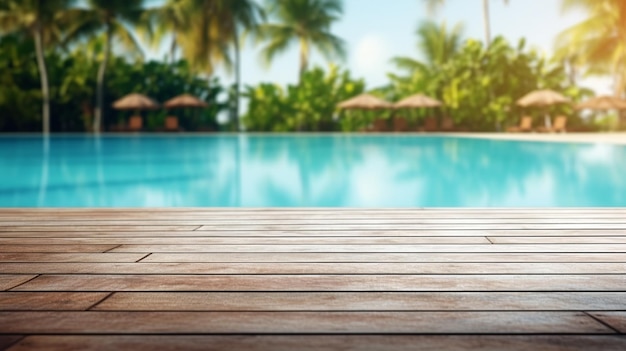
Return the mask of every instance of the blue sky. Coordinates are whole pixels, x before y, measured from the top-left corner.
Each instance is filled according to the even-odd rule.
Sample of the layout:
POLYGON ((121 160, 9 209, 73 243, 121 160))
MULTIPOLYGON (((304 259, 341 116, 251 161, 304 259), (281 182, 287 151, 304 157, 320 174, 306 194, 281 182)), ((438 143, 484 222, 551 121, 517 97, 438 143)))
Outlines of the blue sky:
MULTIPOLYGON (((397 56, 409 56, 419 58, 416 43, 415 31, 420 21, 430 18, 453 25, 459 22, 464 24, 466 38, 484 39, 482 0, 447 0, 447 4, 434 16, 428 13, 423 0, 344 0, 344 14, 341 20, 332 27, 332 31, 347 42, 348 56, 345 61, 337 63, 341 66, 349 68, 354 77, 365 78, 368 90, 387 83, 386 73, 394 71, 394 66, 390 62, 391 58, 397 56)), ((525 37, 528 45, 536 48, 547 55, 551 54, 558 33, 585 18, 585 13, 562 13, 561 8, 561 0, 510 0, 507 6, 503 0, 490 0, 492 35, 504 35, 510 42, 517 42, 520 38, 525 37)), ((242 70, 244 84, 255 84, 259 82, 293 83, 297 81, 299 59, 297 45, 276 59, 269 68, 265 67, 260 59, 259 48, 248 45, 243 49, 242 70)), ((594 89, 599 93, 611 93, 610 81, 606 79, 585 79, 582 84, 594 89)), ((329 64, 320 56, 314 53, 312 57, 312 65, 320 65, 325 67, 329 64)), ((234 76, 221 72, 217 72, 224 84, 234 81, 234 76)), ((152 53, 150 57, 158 57, 160 53, 152 53)), ((147 3, 155 3, 159 0, 152 0, 147 3)))

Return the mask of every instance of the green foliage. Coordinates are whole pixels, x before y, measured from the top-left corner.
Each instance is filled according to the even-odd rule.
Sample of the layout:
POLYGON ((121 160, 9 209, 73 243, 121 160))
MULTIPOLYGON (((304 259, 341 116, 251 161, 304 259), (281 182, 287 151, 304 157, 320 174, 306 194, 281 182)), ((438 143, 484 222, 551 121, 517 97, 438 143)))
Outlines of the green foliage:
MULTIPOLYGON (((583 10, 588 17, 560 34, 557 47, 557 57, 569 63, 574 73, 580 71, 586 75, 611 75, 615 82, 614 94, 618 97, 625 98, 626 92, 626 1, 620 0, 563 0, 563 10, 583 10)), ((620 128, 626 129, 626 114, 622 113, 620 117, 620 128)))
POLYGON ((277 55, 287 50, 292 43, 298 42, 300 46, 300 79, 308 67, 309 57, 312 46, 327 58, 337 57, 342 58, 346 56, 344 41, 330 32, 330 26, 338 20, 343 11, 343 5, 341 0, 268 0, 269 12, 273 23, 266 23, 259 26, 259 38, 268 42, 262 49, 262 55, 268 66, 277 55))
MULTIPOLYGON (((425 69, 414 70, 410 75, 391 75, 392 84, 385 92, 394 98, 404 97, 419 92, 438 98, 443 101, 445 106, 441 113, 452 117, 457 125, 463 125, 472 130, 490 131, 501 128, 503 124, 516 124, 518 116, 522 114, 534 114, 538 117, 545 113, 545 109, 521 109, 515 104, 516 100, 531 91, 538 89, 552 89, 563 93, 576 100, 589 92, 568 86, 564 68, 561 64, 549 62, 535 51, 526 49, 523 39, 517 46, 513 46, 501 37, 497 37, 488 49, 476 40, 468 40, 455 55, 445 62, 436 66, 424 64, 425 69)), ((572 113, 571 108, 559 106, 552 112, 572 113)))
POLYGON ((296 85, 290 85, 285 89, 275 84, 263 83, 255 87, 248 86, 244 94, 249 100, 248 111, 244 118, 246 129, 250 131, 273 131, 277 132, 290 131, 337 131, 341 127, 333 118, 338 103, 363 92, 365 86, 363 80, 354 80, 347 71, 340 72, 337 67, 331 66, 328 72, 318 68, 305 72, 300 83, 296 85))
MULTIPOLYGON (((186 61, 181 60, 173 64, 152 61, 145 63, 128 61, 124 58, 113 56, 109 64, 110 70, 106 84, 105 106, 107 119, 103 120, 106 131, 119 124, 124 123, 131 113, 113 110, 111 106, 114 101, 129 93, 136 92, 143 93, 161 102, 183 93, 189 93, 197 96, 211 105, 207 110, 180 110, 166 111, 160 110, 142 113, 145 119, 147 129, 157 129, 163 127, 163 120, 166 114, 178 115, 182 127, 187 130, 210 129, 217 130, 216 115, 225 108, 225 104, 218 101, 218 97, 224 90, 217 79, 206 79, 193 75, 186 61)), ((82 45, 69 54, 49 53, 47 57, 51 90, 51 131, 85 131, 90 128, 93 116, 98 63, 93 60, 90 53, 82 45)), ((32 131, 39 130, 41 121, 40 105, 41 97, 36 61, 31 42, 23 38, 14 36, 4 37, 0 50, 0 131, 32 131)))

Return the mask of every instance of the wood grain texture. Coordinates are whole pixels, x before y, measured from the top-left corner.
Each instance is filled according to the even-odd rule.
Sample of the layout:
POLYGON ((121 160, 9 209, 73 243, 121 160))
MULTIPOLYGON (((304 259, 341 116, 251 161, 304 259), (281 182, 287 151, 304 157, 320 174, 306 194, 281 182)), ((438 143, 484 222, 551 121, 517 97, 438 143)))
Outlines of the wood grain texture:
POLYGON ((626 311, 622 311, 602 312, 595 312, 590 314, 592 315, 610 326, 621 333, 626 333, 626 311))
POLYGON ((76 253, 80 252, 87 253, 94 253, 105 252, 119 246, 115 244, 108 244, 82 245, 78 244, 74 245, 50 244, 34 244, 30 245, 14 244, 4 244, 0 246, 0 253, 48 253, 52 252, 61 253, 76 253))
POLYGON ((396 238, 409 237, 482 237, 569 237, 586 236, 601 237, 626 236, 626 230, 614 229, 581 229, 553 230, 539 229, 517 230, 502 230, 494 229, 484 230, 434 229, 424 230, 420 229, 408 230, 364 230, 274 230, 270 231, 254 230, 185 231, 49 231, 16 231, 0 232, 0 237, 5 238, 144 238, 148 239, 155 238, 192 238, 196 237, 241 240, 253 239, 268 240, 304 240, 311 241, 317 238, 338 238, 335 240, 361 240, 365 241, 371 238, 375 240, 386 237, 396 238))
POLYGON ((378 274, 401 275, 439 275, 462 274, 482 275, 495 274, 503 275, 540 274, 552 274, 573 275, 577 274, 598 275, 620 275, 626 278, 626 263, 594 263, 590 262, 582 263, 532 263, 528 262, 520 263, 449 263, 378 263, 374 262, 358 263, 143 263, 123 263, 109 262, 105 263, 73 262, 68 263, 46 262, 32 263, 28 262, 12 263, 0 264, 0 274, 13 274, 17 273, 38 274, 194 274, 217 275, 322 275, 326 274, 365 275, 378 274))
POLYGON ((574 262, 578 263, 585 262, 626 262, 626 255, 619 253, 494 253, 360 253, 283 253, 279 255, 272 253, 153 253, 141 261, 144 262, 169 262, 176 263, 199 262, 306 262, 312 263, 317 262, 407 262, 529 262, 574 262))
POLYGON ((517 311, 534 311, 626 310, 626 292, 552 292, 548 293, 528 292, 470 292, 450 293, 443 292, 429 293, 381 293, 363 292, 358 294, 333 292, 321 293, 317 292, 309 293, 243 293, 239 292, 219 293, 170 293, 118 292, 96 306, 93 310, 126 311, 517 311))
MULTIPOLYGON (((544 218, 501 218, 495 217, 473 218, 459 218, 450 216, 446 218, 419 218, 414 217, 408 218, 397 217, 389 218, 373 218, 369 217, 352 218, 325 216, 321 218, 310 218, 306 214, 297 218, 280 218, 280 225, 306 226, 310 225, 316 226, 322 223, 339 227, 357 225, 362 226, 375 225, 373 226, 388 225, 391 218, 394 225, 460 225, 481 227, 485 225, 513 225, 546 224, 563 225, 563 219, 550 217, 544 218)), ((275 217, 263 218, 251 218, 255 221, 242 221, 241 217, 228 219, 223 217, 174 219, 154 218, 148 217, 144 218, 124 219, 114 218, 100 219, 96 217, 92 219, 83 218, 70 220, 64 219, 49 220, 43 221, 38 219, 16 220, 0 219, 0 224, 4 227, 26 227, 34 225, 41 226, 46 226, 53 230, 57 227, 82 226, 139 226, 148 225, 149 227, 164 226, 173 230, 179 230, 188 226, 213 225, 225 227, 236 226, 254 226, 262 224, 273 224, 277 222, 275 217)), ((567 220, 567 224, 594 224, 598 221, 593 218, 572 217, 567 220)), ((626 218, 616 216, 601 219, 603 224, 619 224, 626 225, 626 218)))
POLYGON ((476 244, 458 245, 453 244, 433 245, 327 245, 322 244, 316 245, 189 245, 180 244, 164 245, 141 245, 125 244, 115 248, 110 252, 143 253, 166 252, 272 252, 276 253, 325 252, 388 252, 437 253, 441 252, 494 253, 509 253, 538 252, 550 253, 561 252, 565 253, 592 252, 626 253, 626 244, 600 244, 596 245, 576 244, 567 245, 557 244, 514 245, 496 244, 476 244))
POLYGON ((20 274, 0 274, 0 290, 8 290, 18 285, 28 281, 36 277, 36 275, 20 274))
POLYGON ((43 293, 21 292, 0 292, 0 311, 10 311, 23 310, 27 311, 38 310, 86 310, 104 299, 110 293, 86 293, 64 292, 49 292, 43 293))
POLYGON ((23 339, 23 335, 1 335, 0 333, 0 349, 4 350, 15 344, 22 339, 23 339))
POLYGON ((0 347, 15 350, 149 349, 352 350, 430 350, 596 350, 624 350, 626 344, 626 208, 593 209, 315 209, 193 208, 151 209, 8 209, 0 209, 0 347))
POLYGON ((90 231, 94 232, 103 231, 166 231, 191 231, 197 228, 198 226, 191 225, 181 226, 153 225, 149 222, 144 224, 126 225, 91 225, 87 220, 83 226, 79 223, 64 225, 44 225, 40 223, 37 225, 0 225, 0 231, 7 232, 18 232, 25 231, 29 232, 34 231, 43 231, 47 232, 51 231, 60 232, 85 231, 90 231))
POLYGON ((31 252, 25 253, 21 252, 19 253, 0 253, 0 262, 135 262, 146 256, 143 254, 110 253, 48 253, 44 254, 31 252))
POLYGON ((143 349, 173 351, 179 350, 202 351, 241 350, 260 351, 272 350, 277 351, 307 351, 332 350, 353 351, 357 350, 370 351, 388 350, 393 351, 413 351, 417 349, 427 351, 472 351, 476 350, 487 351, 526 351, 531 350, 554 351, 585 351, 594 350, 621 351, 626 349, 626 337, 613 335, 442 335, 274 335, 169 335, 165 336, 143 335, 39 335, 26 337, 14 346, 10 351, 41 350, 57 351, 78 350, 138 350, 143 349))
POLYGON ((622 244, 626 243, 626 236, 553 236, 531 237, 499 237, 489 236, 488 240, 495 244, 562 244, 566 245, 573 244, 622 244))
POLYGON ((42 275, 14 289, 18 291, 237 291, 351 291, 355 292, 366 291, 548 291, 624 291, 626 275, 607 275, 603 276, 593 275, 90 275, 76 274, 74 275, 42 275))
MULTIPOLYGON (((455 237, 451 236, 441 237, 404 237, 396 238, 390 237, 372 238, 338 238, 334 237, 328 238, 222 238, 200 237, 171 237, 151 238, 117 237, 113 238, 91 237, 59 237, 46 238, 30 238, 24 237, 0 238, 0 245, 7 245, 26 244, 30 245, 41 244, 69 245, 78 244, 88 245, 104 244, 119 245, 123 244, 148 245, 234 245, 238 246, 253 245, 270 245, 274 246, 299 244, 318 245, 400 245, 433 244, 441 245, 452 244, 490 244, 489 240, 483 236, 471 236, 455 237)), ((626 240, 622 240, 621 244, 626 244, 626 240)))
POLYGON ((552 333, 567 334, 610 334, 614 331, 585 314, 576 312, 235 312, 110 312, 106 311, 62 312, 0 312, 0 329, 8 333, 21 334, 56 333, 79 334, 107 333, 120 334, 227 334, 231 333, 252 334, 359 334, 366 333, 403 334, 455 334, 464 333, 487 334, 513 334, 544 333, 549 329, 552 333))

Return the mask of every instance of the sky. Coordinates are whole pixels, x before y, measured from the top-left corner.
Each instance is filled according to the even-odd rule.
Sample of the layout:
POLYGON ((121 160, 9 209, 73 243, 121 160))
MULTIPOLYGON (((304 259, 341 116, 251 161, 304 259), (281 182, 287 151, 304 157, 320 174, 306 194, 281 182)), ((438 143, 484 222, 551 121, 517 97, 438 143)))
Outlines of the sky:
MULTIPOLYGON (((460 22, 464 25, 466 38, 484 39, 482 0, 449 0, 436 15, 429 14, 423 0, 344 0, 344 15, 330 30, 346 41, 348 56, 343 62, 336 62, 339 66, 350 69, 354 78, 364 78, 369 90, 388 83, 387 72, 398 72, 389 60, 397 56, 420 57, 417 47, 416 28, 421 21, 429 19, 444 21, 450 26, 460 22)), ((536 48, 547 55, 551 55, 558 33, 584 19, 586 14, 579 12, 561 12, 561 0, 510 0, 507 6, 504 0, 490 0, 492 36, 502 35, 515 44, 522 37, 527 38, 527 45, 536 48)), ((297 44, 276 58, 270 67, 265 66, 260 57, 260 46, 255 47, 250 43, 242 50, 242 74, 243 84, 255 85, 260 82, 274 82, 282 85, 297 82, 299 60, 297 44)), ((584 79, 581 85, 594 89, 598 94, 611 93, 610 79, 584 79)), ((311 66, 318 65, 326 68, 329 63, 314 51, 311 60, 311 66)), ((223 83, 229 84, 235 80, 233 75, 218 70, 217 74, 223 83)), ((161 58, 165 51, 149 53, 151 58, 161 58)), ((147 0, 151 4, 157 4, 160 0, 147 0)))

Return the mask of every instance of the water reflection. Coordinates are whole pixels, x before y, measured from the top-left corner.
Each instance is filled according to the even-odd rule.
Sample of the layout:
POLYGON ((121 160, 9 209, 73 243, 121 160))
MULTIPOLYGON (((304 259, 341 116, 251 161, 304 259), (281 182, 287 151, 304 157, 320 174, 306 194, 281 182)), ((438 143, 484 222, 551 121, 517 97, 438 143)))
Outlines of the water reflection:
POLYGON ((626 206, 626 147, 597 144, 561 144, 417 136, 265 136, 244 135, 238 136, 145 136, 111 137, 0 137, 0 206, 137 207, 202 206, 267 207, 458 207, 626 206))

